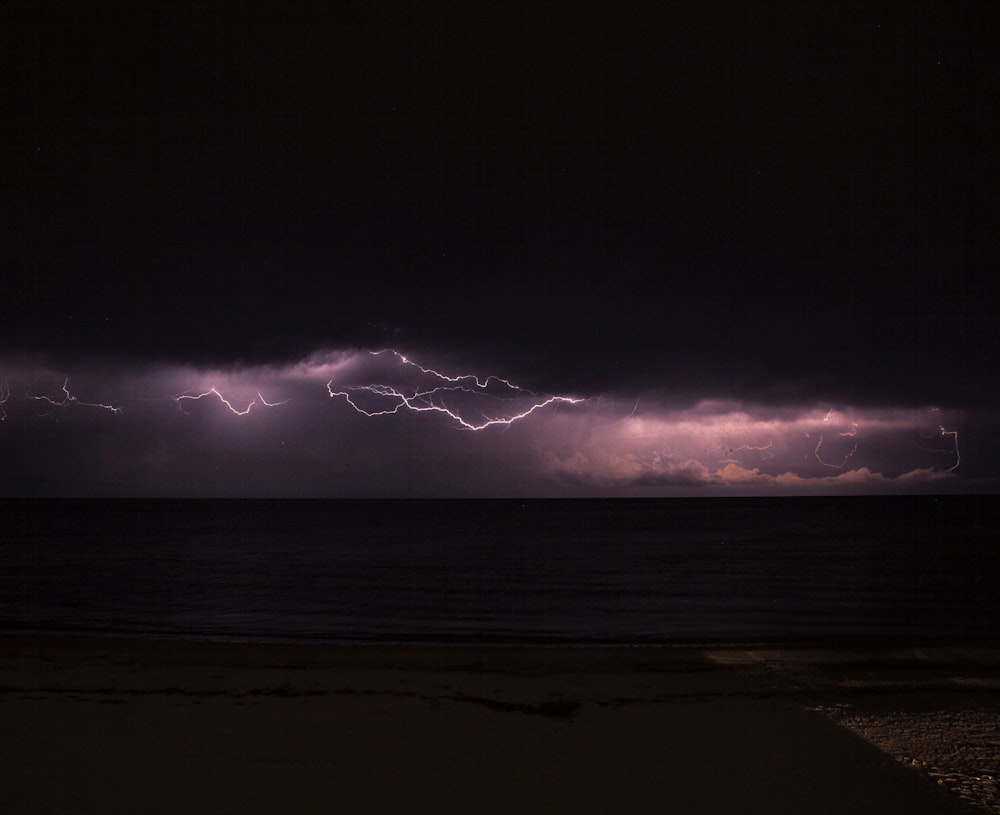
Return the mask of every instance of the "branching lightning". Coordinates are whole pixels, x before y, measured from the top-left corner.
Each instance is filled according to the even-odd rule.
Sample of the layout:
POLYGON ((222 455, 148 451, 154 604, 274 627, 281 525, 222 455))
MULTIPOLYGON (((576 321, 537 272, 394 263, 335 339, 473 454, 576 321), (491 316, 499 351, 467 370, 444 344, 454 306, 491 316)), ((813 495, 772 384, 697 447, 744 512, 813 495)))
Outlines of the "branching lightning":
POLYGON ((257 390, 257 399, 250 401, 245 408, 241 410, 236 407, 213 386, 208 390, 198 394, 184 393, 178 394, 171 397, 178 405, 179 409, 183 410, 181 404, 182 400, 198 401, 205 397, 214 396, 233 414, 239 416, 248 415, 254 406, 259 403, 267 407, 276 407, 286 404, 288 400, 272 403, 268 402, 257 390))
MULTIPOLYGON (((159 366, 72 371, 74 383, 86 382, 85 395, 104 396, 93 388, 116 382, 108 403, 84 401, 71 389, 65 372, 21 363, 26 381, 0 374, 0 425, 6 443, 26 424, 18 420, 21 410, 39 418, 66 415, 59 423, 80 425, 81 445, 104 443, 110 433, 135 441, 162 432, 161 442, 178 438, 189 419, 201 426, 199 441, 211 445, 218 428, 226 451, 259 438, 258 433, 282 433, 262 447, 259 455, 270 455, 280 441, 282 466, 301 468, 301 486, 333 477, 311 458, 293 459, 321 439, 336 439, 346 456, 364 464, 371 445, 393 445, 400 437, 387 426, 401 421, 404 413, 438 414, 405 424, 409 443, 423 452, 411 466, 444 469, 459 449, 463 457, 481 441, 483 456, 495 456, 499 467, 517 461, 520 473, 533 472, 560 488, 692 489, 778 492, 827 488, 862 492, 960 488, 962 412, 933 407, 931 420, 913 407, 849 407, 818 411, 815 404, 770 404, 713 399, 677 404, 657 392, 622 403, 622 394, 562 394, 530 389, 477 367, 452 367, 433 358, 425 365, 390 347, 379 350, 319 351, 297 363, 251 367, 159 366), (521 429, 505 436, 495 431, 473 439, 447 431, 506 430, 517 423, 521 429), (126 417, 96 423, 92 418, 95 409, 120 414, 126 417), (295 403, 265 423, 258 415, 289 403, 295 403), (221 427, 232 422, 244 429, 232 435, 221 427), (362 424, 372 431, 353 439, 362 424), (906 452, 911 443, 925 453, 906 452), (329 422, 330 413, 345 421, 329 422)), ((23 444, 51 445, 56 437, 26 433, 23 444)), ((233 483, 244 483, 229 469, 233 483)), ((473 478, 456 470, 455 478, 473 478)))
POLYGON ((957 430, 952 431, 946 429, 943 425, 939 427, 942 436, 952 436, 954 443, 954 450, 956 461, 952 467, 948 468, 948 472, 955 471, 961 462, 961 457, 959 447, 958 434, 957 430))
POLYGON ((335 390, 333 377, 327 383, 328 395, 332 398, 340 397, 357 412, 369 418, 396 414, 404 410, 416 412, 434 412, 444 414, 465 430, 480 431, 493 426, 509 426, 548 406, 555 404, 576 404, 587 401, 583 398, 555 395, 542 397, 507 380, 493 375, 482 378, 474 374, 446 375, 436 370, 419 365, 396 350, 385 349, 369 353, 375 356, 389 353, 405 365, 413 367, 433 380, 446 383, 425 387, 415 387, 406 391, 392 385, 379 383, 345 386, 335 390), (469 419, 453 402, 470 397, 478 404, 487 399, 494 402, 528 398, 530 403, 523 410, 497 415, 488 414, 477 408, 480 419, 469 419), (356 401, 359 394, 367 394, 380 400, 388 400, 388 406, 376 409, 365 408, 356 401))
POLYGON ((63 394, 62 398, 57 400, 45 395, 30 396, 30 398, 36 401, 43 401, 57 407, 64 407, 72 404, 87 407, 97 408, 117 414, 121 414, 122 410, 120 407, 110 404, 84 402, 80 400, 69 391, 68 386, 68 377, 66 377, 61 389, 63 394))
POLYGON ((261 394, 258 389, 257 394, 260 403, 266 407, 276 407, 281 406, 287 404, 289 400, 287 399, 272 403, 267 401, 261 394))
MULTIPOLYGON (((834 469, 843 469, 847 463, 858 451, 859 443, 855 442, 852 448, 843 458, 839 464, 825 460, 819 453, 822 448, 824 443, 824 435, 820 434, 819 439, 814 450, 814 455, 817 461, 824 466, 834 469)), ((859 425, 856 421, 852 421, 850 430, 837 434, 842 437, 855 438, 857 437, 859 425)), ((823 418, 823 423, 829 423, 834 411, 831 407, 823 418)))
POLYGON ((507 380, 492 374, 481 380, 476 374, 467 374, 455 376, 449 376, 432 369, 424 367, 411 360, 403 354, 393 349, 380 349, 382 350, 368 352, 373 356, 379 356, 383 354, 389 354, 397 358, 401 363, 414 367, 424 373, 444 381, 455 383, 470 380, 480 389, 486 389, 491 381, 498 382, 515 392, 532 394, 532 392, 519 387, 507 380))
MULTIPOLYGON (((955 462, 951 467, 947 468, 946 472, 951 472, 958 468, 961 462, 961 455, 959 447, 958 430, 949 430, 943 425, 939 425, 938 429, 941 436, 952 436, 953 444, 952 450, 931 447, 927 447, 923 445, 915 444, 916 448, 927 452, 941 454, 947 454, 954 453, 955 457, 955 462)), ((938 413, 941 409, 931 405, 931 410, 938 413)), ((930 438, 933 436, 921 434, 925 438, 930 438)))
MULTIPOLYGON (((858 443, 856 442, 848 453, 844 457, 839 464, 828 462, 821 457, 820 452, 824 442, 824 438, 822 433, 814 450, 814 455, 818 462, 823 465, 835 469, 842 469, 858 450, 858 443)), ((843 435, 854 435, 852 434, 840 434, 843 435)))
MULTIPOLYGON (((726 451, 730 456, 743 451, 749 451, 760 452, 765 461, 774 457, 770 451, 773 446, 773 440, 769 440, 766 445, 755 446, 744 444, 726 451)), ((724 459, 727 461, 736 459, 724 459)))

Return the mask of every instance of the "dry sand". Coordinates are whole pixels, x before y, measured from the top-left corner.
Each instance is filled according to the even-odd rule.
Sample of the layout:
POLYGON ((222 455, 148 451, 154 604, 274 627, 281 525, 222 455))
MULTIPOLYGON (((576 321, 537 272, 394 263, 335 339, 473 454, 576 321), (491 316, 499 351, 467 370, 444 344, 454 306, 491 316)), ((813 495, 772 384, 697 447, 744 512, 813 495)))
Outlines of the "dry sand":
POLYGON ((0 812, 5 813, 721 813, 901 813, 996 812, 996 767, 999 750, 1000 647, 822 649, 574 648, 262 645, 11 637, 0 639, 0 812), (950 740, 960 745, 971 739, 982 747, 976 757, 941 746, 950 740), (978 779, 965 787, 947 780, 950 773, 978 779), (960 767, 938 767, 945 753, 960 767))

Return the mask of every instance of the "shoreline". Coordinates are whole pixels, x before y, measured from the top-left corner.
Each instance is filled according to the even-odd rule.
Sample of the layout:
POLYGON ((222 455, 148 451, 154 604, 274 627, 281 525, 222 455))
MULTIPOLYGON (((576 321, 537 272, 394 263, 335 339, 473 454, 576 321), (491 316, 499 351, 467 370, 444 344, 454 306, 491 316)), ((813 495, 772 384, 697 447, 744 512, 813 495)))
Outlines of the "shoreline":
POLYGON ((954 637, 938 634, 924 637, 893 634, 864 636, 843 635, 771 638, 713 639, 687 638, 616 640, 553 638, 486 637, 482 638, 459 637, 442 639, 402 638, 356 638, 328 639, 311 637, 203 635, 115 631, 78 631, 55 629, 0 629, 0 642, 31 640, 70 642, 80 640, 118 642, 190 643, 212 645, 313 647, 318 648, 351 648, 358 647, 416 648, 599 649, 650 648, 705 650, 714 649, 755 649, 806 650, 819 648, 824 650, 851 649, 878 650, 897 648, 935 648, 968 647, 1000 651, 1000 636, 966 636, 954 637))
POLYGON ((940 767, 939 755, 949 733, 959 733, 966 761, 970 734, 979 733, 988 749, 1000 715, 1000 642, 919 642, 704 646, 329 645, 3 636, 0 640, 0 726, 4 774, 14 781, 0 788, 0 810, 7 812, 443 812, 630 812, 771 813, 1000 812, 987 767, 940 767), (896 755, 908 734, 910 755, 896 755))

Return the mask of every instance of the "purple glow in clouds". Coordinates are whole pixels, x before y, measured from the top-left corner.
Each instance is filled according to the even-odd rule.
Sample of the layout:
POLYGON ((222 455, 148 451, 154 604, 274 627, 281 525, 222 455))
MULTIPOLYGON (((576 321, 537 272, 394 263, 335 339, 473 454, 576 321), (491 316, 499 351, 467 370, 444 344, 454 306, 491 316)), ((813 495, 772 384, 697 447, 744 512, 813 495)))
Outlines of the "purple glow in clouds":
POLYGON ((3 486, 8 494, 291 496, 482 496, 738 494, 933 491, 959 484, 961 411, 934 407, 897 407, 743 403, 732 399, 673 400, 653 392, 641 394, 551 394, 528 389, 507 378, 420 364, 397 350, 320 352, 293 364, 207 369, 183 366, 85 364, 67 374, 36 361, 8 360, 0 394, 1 438, 9 461, 3 486))

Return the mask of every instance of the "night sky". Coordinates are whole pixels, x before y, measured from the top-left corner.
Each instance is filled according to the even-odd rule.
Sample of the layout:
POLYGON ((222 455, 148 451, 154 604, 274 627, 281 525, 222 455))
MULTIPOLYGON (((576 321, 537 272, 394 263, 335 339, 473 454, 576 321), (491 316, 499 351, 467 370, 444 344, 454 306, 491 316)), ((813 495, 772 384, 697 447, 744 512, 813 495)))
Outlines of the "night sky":
POLYGON ((0 19, 2 200, 0 362, 0 490, 9 495, 456 496, 628 495, 995 491, 1000 473, 998 282, 998 54, 988 3, 189 3, 50 3, 6 2, 0 19))

